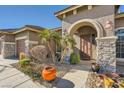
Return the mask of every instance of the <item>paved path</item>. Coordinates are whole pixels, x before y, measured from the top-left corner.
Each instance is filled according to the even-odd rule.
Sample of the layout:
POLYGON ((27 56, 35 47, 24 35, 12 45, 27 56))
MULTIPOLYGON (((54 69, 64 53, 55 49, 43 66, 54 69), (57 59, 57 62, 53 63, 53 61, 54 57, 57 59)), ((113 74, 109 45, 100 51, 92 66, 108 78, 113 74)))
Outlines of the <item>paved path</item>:
POLYGON ((31 78, 19 71, 11 66, 10 64, 18 62, 18 60, 12 60, 4 59, 0 58, 0 87, 3 88, 1 87, 10 88, 38 88, 45 87, 39 84, 34 83, 31 79, 31 78))
POLYGON ((85 84, 89 73, 90 66, 90 62, 88 63, 87 61, 87 65, 82 64, 84 63, 78 65, 74 65, 73 67, 74 68, 70 70, 63 78, 58 81, 60 82, 58 82, 56 87, 61 88, 85 88, 85 84))

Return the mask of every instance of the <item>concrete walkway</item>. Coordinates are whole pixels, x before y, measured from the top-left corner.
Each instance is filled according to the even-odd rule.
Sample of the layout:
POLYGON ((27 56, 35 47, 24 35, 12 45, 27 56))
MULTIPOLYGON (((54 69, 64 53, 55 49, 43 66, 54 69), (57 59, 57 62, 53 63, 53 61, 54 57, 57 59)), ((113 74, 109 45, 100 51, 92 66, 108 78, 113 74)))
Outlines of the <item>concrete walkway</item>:
POLYGON ((34 83, 31 79, 31 78, 19 71, 11 66, 10 64, 18 62, 18 60, 16 60, 4 59, 0 58, 0 87, 3 88, 41 88, 45 87, 39 84, 34 83))
POLYGON ((83 66, 85 65, 76 66, 76 64, 73 68, 73 69, 70 70, 63 78, 58 81, 60 82, 58 82, 56 87, 59 88, 85 88, 85 84, 88 76, 89 70, 89 66, 83 66))

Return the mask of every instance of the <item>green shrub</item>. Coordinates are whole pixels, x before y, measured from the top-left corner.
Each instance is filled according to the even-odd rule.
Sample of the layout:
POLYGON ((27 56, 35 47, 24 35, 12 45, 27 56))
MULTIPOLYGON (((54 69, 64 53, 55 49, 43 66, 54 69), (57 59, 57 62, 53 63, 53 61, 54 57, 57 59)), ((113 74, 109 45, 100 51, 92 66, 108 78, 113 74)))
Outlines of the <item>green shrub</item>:
POLYGON ((73 52, 72 54, 71 52, 70 59, 70 63, 73 64, 78 64, 76 63, 80 62, 80 55, 73 52))
POLYGON ((21 71, 25 73, 27 75, 32 76, 33 70, 32 72, 32 68, 29 64, 28 66, 21 68, 21 71))
POLYGON ((22 67, 26 66, 30 64, 30 59, 28 58, 24 58, 26 59, 23 59, 19 61, 19 65, 22 67))

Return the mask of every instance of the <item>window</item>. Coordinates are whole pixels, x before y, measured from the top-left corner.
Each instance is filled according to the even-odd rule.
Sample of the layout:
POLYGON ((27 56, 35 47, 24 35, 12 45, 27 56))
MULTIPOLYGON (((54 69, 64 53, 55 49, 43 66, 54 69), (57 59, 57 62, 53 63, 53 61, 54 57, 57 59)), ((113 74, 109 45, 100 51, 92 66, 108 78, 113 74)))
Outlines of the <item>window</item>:
POLYGON ((116 57, 119 58, 124 58, 124 29, 121 29, 117 31, 116 30, 115 35, 118 36, 118 39, 116 43, 116 57))

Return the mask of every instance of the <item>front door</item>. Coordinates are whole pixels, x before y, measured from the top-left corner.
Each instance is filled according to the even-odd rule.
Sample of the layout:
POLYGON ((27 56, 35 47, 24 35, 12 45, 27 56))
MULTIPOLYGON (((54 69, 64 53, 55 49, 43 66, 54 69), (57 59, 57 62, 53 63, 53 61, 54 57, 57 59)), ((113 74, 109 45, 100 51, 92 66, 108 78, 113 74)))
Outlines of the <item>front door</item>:
POLYGON ((92 54, 92 50, 91 52, 92 48, 91 35, 82 35, 80 41, 80 51, 81 59, 89 59, 87 60, 91 59, 92 54))

